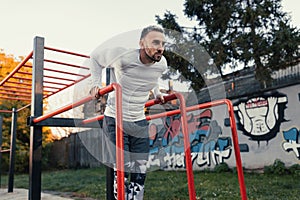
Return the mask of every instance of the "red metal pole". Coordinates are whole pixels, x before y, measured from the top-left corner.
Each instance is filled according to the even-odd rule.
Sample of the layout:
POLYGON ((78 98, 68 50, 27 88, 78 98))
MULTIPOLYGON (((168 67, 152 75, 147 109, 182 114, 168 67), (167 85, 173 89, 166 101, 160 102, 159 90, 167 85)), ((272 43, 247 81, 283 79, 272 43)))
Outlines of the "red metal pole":
POLYGON ((239 184, 240 184, 240 191, 242 200, 247 200, 246 186, 245 186, 243 169, 242 167, 242 163, 238 141, 238 137, 237 133, 236 124, 234 116, 234 111, 233 106, 231 101, 226 99, 225 102, 227 104, 229 113, 231 129, 234 146, 235 155, 237 168, 239 184))
POLYGON ((82 57, 89 58, 89 56, 82 54, 72 52, 58 49, 49 47, 44 47, 45 49, 58 52, 68 54, 77 56, 82 57))
POLYGON ((92 98, 91 96, 90 96, 88 96, 78 101, 73 104, 69 104, 54 111, 41 116, 34 119, 33 120, 34 123, 37 123, 54 116, 58 114, 62 113, 71 109, 87 102, 93 99, 92 98))
MULTIPOLYGON (((145 107, 149 107, 156 104, 160 103, 162 102, 158 99, 154 99, 152 100, 148 100, 150 101, 146 102, 145 107)), ((164 96, 164 101, 166 102, 177 98, 176 95, 177 94, 169 94, 171 95, 164 96)))
POLYGON ((10 110, 0 110, 0 113, 12 113, 12 111, 10 110))
POLYGON ((111 83, 114 88, 116 93, 116 157, 117 177, 117 186, 118 190, 117 199, 120 200, 124 200, 125 196, 124 175, 124 150, 123 129, 122 108, 122 95, 121 86, 115 83, 111 83))
POLYGON ((16 73, 28 60, 32 58, 33 54, 33 51, 31 51, 29 55, 21 62, 20 62, 16 68, 7 76, 0 82, 0 86, 1 86, 16 73))
POLYGON ((104 116, 105 115, 100 115, 92 118, 90 118, 83 120, 82 120, 81 124, 83 125, 91 123, 96 121, 103 120, 104 116))
MULTIPOLYGON (((56 115, 64 112, 71 109, 79 106, 91 100, 92 100, 92 96, 88 96, 72 104, 67 105, 49 113, 42 116, 38 117, 34 119, 33 120, 34 123, 37 123, 42 121, 48 118, 52 117, 56 115)), ((112 85, 108 85, 110 86, 105 87, 100 90, 99 89, 99 94, 103 95, 113 90, 113 86, 112 85)))
MULTIPOLYGON (((162 113, 149 116, 146 116, 146 119, 149 120, 163 117, 170 116, 178 114, 180 114, 180 110, 173 110, 175 111, 171 111, 162 113)), ((100 115, 98 116, 86 119, 81 122, 83 125, 97 121, 101 120, 105 117, 102 115, 100 115)), ((154 99, 156 100, 151 100, 147 102, 146 101, 145 107, 149 107, 155 104, 157 104, 161 102, 159 99, 154 99)), ((164 96, 165 103, 166 102, 177 98, 175 94, 170 94, 172 95, 164 96)), ((195 108, 195 110, 197 109, 199 108, 195 108)))
POLYGON ((0 99, 4 99, 13 100, 28 101, 31 101, 31 99, 21 98, 7 97, 0 97, 0 99))
POLYGON ((186 105, 185 100, 182 94, 178 93, 176 95, 180 102, 181 120, 182 127, 182 131, 184 138, 185 159, 186 165, 186 170, 188 182, 188 186, 189 196, 190 200, 196 200, 196 196, 194 183, 193 170, 191 157, 190 142, 189 138, 187 120, 186 105))
MULTIPOLYGON (((46 91, 45 88, 52 89, 50 88, 58 89, 55 91, 48 91, 51 92, 51 94, 44 97, 45 98, 46 98, 55 94, 67 88, 68 87, 72 86, 81 81, 89 77, 91 75, 89 74, 81 78, 66 86, 67 87, 60 88, 48 86, 44 86, 44 91, 46 91)), ((102 90, 105 88, 100 89, 102 90)))
POLYGON ((57 70, 49 68, 44 67, 46 68, 44 68, 45 71, 49 71, 59 73, 71 75, 76 76, 84 77, 86 75, 76 73, 68 72, 64 70, 57 70))
POLYGON ((89 68, 84 66, 80 66, 72 64, 62 62, 46 59, 43 60, 46 62, 55 63, 56 64, 68 66, 76 68, 84 69, 89 70, 89 68))

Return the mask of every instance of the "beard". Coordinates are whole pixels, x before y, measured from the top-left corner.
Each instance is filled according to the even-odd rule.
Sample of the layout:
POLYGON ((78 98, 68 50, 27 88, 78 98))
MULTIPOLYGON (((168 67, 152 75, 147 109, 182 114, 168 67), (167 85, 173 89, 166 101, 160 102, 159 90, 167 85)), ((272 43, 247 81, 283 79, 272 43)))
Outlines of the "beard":
POLYGON ((154 62, 159 62, 161 60, 162 56, 163 55, 159 52, 155 53, 151 56, 146 52, 145 51, 146 56, 151 60, 154 62))

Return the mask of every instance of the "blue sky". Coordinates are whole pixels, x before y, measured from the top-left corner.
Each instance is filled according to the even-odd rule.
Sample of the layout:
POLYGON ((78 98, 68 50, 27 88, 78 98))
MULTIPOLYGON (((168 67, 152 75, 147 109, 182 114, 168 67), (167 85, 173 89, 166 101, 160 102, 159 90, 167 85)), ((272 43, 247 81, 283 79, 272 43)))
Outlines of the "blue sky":
MULTIPOLYGON (((89 54, 93 50, 100 44, 116 35, 133 30, 140 29, 149 24, 155 24, 155 15, 163 15, 167 9, 177 15, 179 20, 182 25, 190 25, 194 24, 185 18, 182 11, 184 0, 153 0, 149 1, 135 0, 126 1, 118 0, 111 0, 107 1, 101 0, 53 0, 49 1, 43 0, 28 0, 24 1, 14 0, 0 0, 1 7, 0 12, 1 25, 0 38, 0 47, 5 53, 17 56, 26 56, 32 49, 34 36, 41 36, 45 38, 45 42, 47 46, 63 49, 85 54, 89 54)), ((293 25, 300 27, 300 1, 296 0, 283 0, 283 9, 291 14, 293 25)))

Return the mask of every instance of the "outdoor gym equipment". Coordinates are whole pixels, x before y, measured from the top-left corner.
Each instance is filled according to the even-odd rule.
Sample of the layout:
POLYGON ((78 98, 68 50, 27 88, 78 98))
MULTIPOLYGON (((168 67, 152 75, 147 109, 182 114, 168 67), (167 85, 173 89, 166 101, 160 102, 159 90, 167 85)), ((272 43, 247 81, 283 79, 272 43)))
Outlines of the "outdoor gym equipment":
MULTIPOLYGON (((44 58, 44 51, 47 50, 88 58, 88 56, 60 50, 44 46, 44 38, 36 37, 34 40, 34 49, 16 69, 11 73, 0 83, 1 88, 6 86, 16 91, 21 88, 25 93, 26 89, 19 86, 26 83, 28 89, 28 82, 22 82, 17 86, 15 79, 20 80, 21 76, 16 76, 17 73, 26 74, 31 77, 25 80, 31 82, 31 98, 27 98, 20 96, 16 93, 17 97, 10 97, 19 100, 31 101, 31 116, 28 120, 28 125, 30 125, 30 143, 29 198, 31 200, 41 200, 41 160, 42 154, 41 150, 42 144, 42 126, 75 127, 81 126, 84 127, 93 127, 93 122, 103 119, 103 115, 87 119, 77 119, 55 118, 54 116, 90 101, 92 97, 88 96, 71 104, 64 106, 52 112, 43 115, 43 100, 48 97, 61 91, 91 76, 87 73, 83 75, 55 69, 44 67, 44 63, 48 62, 64 66, 80 68, 84 70, 89 70, 83 66, 79 66, 58 61, 49 60, 44 58), (81 78, 77 79, 69 79, 58 77, 44 76, 44 71, 50 71, 63 74, 67 73, 81 78), (21 71, 22 67, 31 67, 31 73, 21 71), (27 62, 31 57, 33 60, 33 65, 29 66, 27 62), (57 82, 48 80, 46 78, 58 80, 57 82)), ((181 115, 182 130, 184 138, 185 160, 188 183, 189 199, 195 200, 196 196, 194 184, 194 179, 191 158, 191 154, 187 124, 186 113, 192 111, 220 105, 224 104, 227 105, 229 115, 235 154, 238 177, 240 187, 241 199, 246 200, 247 198, 239 147, 236 126, 232 104, 230 100, 224 99, 188 107, 186 107, 184 98, 179 92, 165 97, 165 101, 171 100, 177 98, 180 102, 180 109, 158 114, 147 116, 148 120, 166 116, 181 115)), ((116 101, 117 111, 116 120, 117 132, 116 145, 117 151, 116 151, 118 187, 120 189, 118 195, 118 200, 123 200, 125 195, 124 192, 124 156, 122 152, 124 146, 123 142, 122 121, 121 87, 117 83, 113 83, 98 91, 102 95, 112 91, 116 92, 116 101)), ((148 107, 161 102, 155 100, 151 100, 144 105, 148 107)))

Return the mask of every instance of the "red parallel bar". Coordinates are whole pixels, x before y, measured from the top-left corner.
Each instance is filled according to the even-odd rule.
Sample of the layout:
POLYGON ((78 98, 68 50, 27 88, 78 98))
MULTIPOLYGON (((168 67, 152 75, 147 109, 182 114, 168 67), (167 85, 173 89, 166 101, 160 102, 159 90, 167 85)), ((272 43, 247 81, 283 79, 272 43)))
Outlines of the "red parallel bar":
MULTIPOLYGON (((70 87, 83 80, 89 77, 91 75, 89 74, 87 75, 86 75, 83 77, 75 81, 67 86, 63 88, 55 88, 58 89, 58 90, 54 92, 53 90, 52 93, 49 95, 45 97, 47 97, 51 96, 61 91, 62 90, 63 90, 68 87, 70 87)), ((52 88, 50 86, 47 88, 52 88)), ((103 87, 101 90, 100 93, 102 90, 103 89, 104 89, 103 87)))
MULTIPOLYGON (((69 72, 62 70, 58 70, 50 68, 44 67, 45 72, 46 71, 50 71, 58 73, 66 74, 71 75, 78 76, 82 77, 86 75, 75 73, 69 72)), ((32 73, 28 72, 17 72, 19 73, 23 73, 28 75, 32 75, 32 73)), ((31 68, 33 67, 30 65, 26 65, 25 63, 24 67, 31 68)))
POLYGON ((188 186, 189 196, 190 200, 196 200, 196 195, 195 191, 194 180, 193 171, 191 154, 190 145, 189 135, 188 131, 186 107, 186 103, 184 98, 182 94, 178 93, 176 95, 180 102, 181 120, 182 127, 182 131, 184 136, 184 140, 185 158, 186 170, 188 182, 188 186))
MULTIPOLYGON (((86 124, 98 121, 103 119, 105 117, 102 115, 100 115, 98 116, 86 119, 81 122, 81 124, 85 125, 86 124)), ((170 115, 180 114, 180 110, 176 110, 176 111, 174 114, 171 110, 171 112, 166 114, 169 114, 167 115, 163 113, 160 116, 153 118, 151 116, 147 116, 146 119, 149 120, 166 116, 172 116, 170 115)), ((155 100, 148 100, 150 101, 146 102, 145 107, 149 107, 155 104, 158 104, 162 102, 158 99, 153 99, 155 100)), ((171 94, 171 95, 164 96, 164 101, 166 102, 177 98, 175 94, 171 94)))
POLYGON ((24 64, 23 66, 26 68, 31 68, 32 70, 32 65, 24 64))
POLYGON ((45 88, 50 89, 60 90, 60 91, 64 89, 65 88, 60 87, 56 87, 52 85, 53 86, 49 86, 45 85, 43 86, 44 90, 45 88))
POLYGON ((1 86, 17 72, 28 60, 32 58, 33 54, 33 51, 31 51, 29 55, 22 61, 21 61, 13 71, 0 82, 0 86, 1 86))
POLYGON ((0 113, 12 113, 12 111, 10 110, 0 110, 0 113))
MULTIPOLYGON (((12 76, 12 78, 26 80, 31 81, 32 79, 33 78, 24 77, 16 76, 12 76)), ((18 73, 20 72, 15 72, 18 73)))
MULTIPOLYGON (((74 103, 67 105, 49 113, 42 116, 38 117, 34 119, 33 120, 34 123, 37 123, 54 116, 58 114, 62 113, 71 109, 79 106, 93 99, 92 98, 91 96, 90 96, 88 96, 84 98, 80 100, 79 100, 74 103)), ((107 92, 103 94, 105 94, 113 90, 113 86, 111 85, 108 86, 103 88, 98 92, 100 93, 107 92)))
POLYGON ((19 71, 15 73, 22 74, 23 74, 31 76, 33 74, 30 72, 19 71))
POLYGON ((66 86, 69 84, 67 83, 57 82, 44 80, 44 83, 52 84, 57 85, 61 85, 66 86))
POLYGON ((46 59, 43 60, 46 62, 48 62, 58 64, 67 66, 77 68, 89 70, 89 68, 88 67, 80 66, 72 64, 62 62, 46 59))
POLYGON ((44 68, 45 71, 49 71, 59 73, 71 75, 77 76, 81 76, 82 77, 86 75, 76 73, 68 72, 60 70, 57 70, 49 68, 44 68))
POLYGON ((3 153, 11 152, 10 151, 10 149, 4 149, 6 150, 1 150, 0 152, 3 153))
POLYGON ((7 81, 7 83, 11 83, 15 84, 24 85, 30 86, 33 84, 29 83, 23 83, 25 82, 21 83, 23 82, 11 81, 7 81))
POLYGON ((29 101, 30 103, 31 99, 21 98, 7 97, 4 97, 0 96, 0 99, 4 99, 13 100, 28 101, 29 101))
POLYGON ((67 78, 59 77, 58 77, 46 75, 43 77, 51 79, 55 79, 67 81, 71 81, 72 82, 76 80, 67 78))
POLYGON ((234 146, 236 161, 238 176, 238 178, 240 186, 240 191, 242 200, 247 200, 246 185, 245 187, 244 175, 242 166, 242 162, 241 158, 239 145, 238 142, 238 136, 237 132, 236 123, 234 115, 234 111, 233 106, 231 101, 226 99, 225 102, 227 104, 229 112, 231 129, 234 146))
POLYGON ((8 88, 8 87, 11 88, 18 89, 22 89, 26 90, 31 91, 31 88, 27 87, 23 87, 14 85, 9 85, 5 84, 5 87, 8 88))
MULTIPOLYGON (((116 95, 116 157, 117 177, 117 188, 120 188, 120 190, 118 189, 117 199, 120 200, 124 200, 125 196, 124 174, 124 149, 123 130, 123 126, 122 105, 122 92, 120 84, 112 83, 112 85, 115 91, 116 95)), ((99 91, 100 95, 102 94, 99 91)))
POLYGON ((83 120, 82 120, 81 124, 85 125, 86 124, 87 124, 101 120, 105 119, 104 118, 104 115, 101 115, 91 118, 83 120))
POLYGON ((19 112, 29 107, 30 106, 32 105, 30 104, 28 104, 18 109, 17 112, 19 112))
POLYGON ((82 57, 89 58, 89 56, 82 54, 72 52, 58 49, 49 47, 44 47, 44 49, 45 49, 58 52, 63 53, 64 53, 68 54, 82 57))
POLYGON ((32 93, 28 90, 29 91, 21 90, 9 89, 5 88, 1 88, 2 91, 15 92, 29 94, 30 94, 32 93))
MULTIPOLYGON (((225 104, 224 100, 220 100, 222 101, 216 101, 204 103, 193 106, 188 107, 186 108, 187 112, 194 111, 200 109, 204 109, 206 108, 220 105, 225 104)), ((146 117, 147 120, 151 120, 163 117, 170 116, 178 114, 180 114, 180 110, 178 108, 177 110, 167 111, 167 112, 155 114, 147 116, 146 117)))
POLYGON ((18 93, 8 92, 0 92, 0 94, 9 95, 13 95, 11 96, 15 95, 13 96, 27 97, 31 97, 31 95, 29 94, 23 94, 19 92, 18 93))
MULTIPOLYGON (((161 103, 162 102, 158 99, 155 99, 151 100, 147 102, 146 101, 145 107, 149 107, 153 105, 161 103)), ((176 94, 175 93, 170 95, 164 96, 164 101, 166 102, 177 98, 176 94)))

